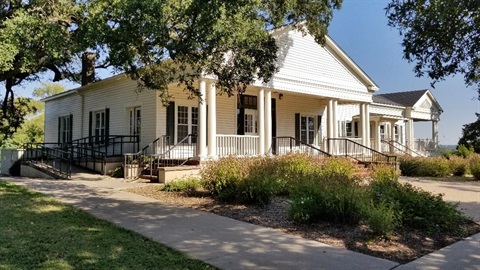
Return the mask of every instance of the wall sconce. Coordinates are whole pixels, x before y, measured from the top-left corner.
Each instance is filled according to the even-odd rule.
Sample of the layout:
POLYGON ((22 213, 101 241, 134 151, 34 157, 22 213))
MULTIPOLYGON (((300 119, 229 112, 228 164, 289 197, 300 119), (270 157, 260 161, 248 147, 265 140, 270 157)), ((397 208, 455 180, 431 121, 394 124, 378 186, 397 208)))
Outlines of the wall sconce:
POLYGON ((281 92, 279 95, 279 100, 282 100, 283 98, 283 94, 281 92))

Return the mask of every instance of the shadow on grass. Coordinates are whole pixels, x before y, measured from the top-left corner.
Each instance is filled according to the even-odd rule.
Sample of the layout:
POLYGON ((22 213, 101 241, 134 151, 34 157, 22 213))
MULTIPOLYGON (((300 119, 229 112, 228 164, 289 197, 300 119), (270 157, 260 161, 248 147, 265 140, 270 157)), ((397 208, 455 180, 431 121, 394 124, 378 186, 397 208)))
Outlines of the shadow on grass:
MULTIPOLYGON (((187 257, 181 253, 165 246, 161 245, 130 231, 123 229, 103 220, 94 217, 82 211, 27 189, 0 181, 0 269, 119 269, 212 269, 207 264, 187 257)), ((107 207, 103 202, 98 202, 94 207, 107 207)), ((95 192, 94 196, 103 196, 102 192, 95 192)))
MULTIPOLYGON (((314 268, 319 265, 327 269, 387 269, 394 267, 396 263, 348 251, 262 227, 191 209, 163 204, 153 199, 125 192, 87 187, 81 184, 67 181, 30 181, 20 180, 31 188, 48 195, 54 196, 88 211, 98 217, 109 220, 127 229, 131 229, 154 240, 165 244, 190 255, 222 268, 240 268, 257 269, 263 267, 275 269, 299 269, 314 268)), ((78 238, 72 239, 62 236, 55 237, 55 239, 62 238, 69 241, 61 241, 64 247, 71 245, 75 247, 73 258, 65 260, 81 268, 114 268, 121 265, 125 268, 133 268, 129 266, 141 261, 143 266, 136 266, 135 269, 148 268, 167 268, 171 269, 186 268, 200 268, 205 266, 184 266, 179 263, 178 255, 169 257, 162 252, 150 254, 142 248, 148 240, 138 241, 130 246, 129 236, 116 237, 114 241, 112 234, 107 234, 90 219, 82 218, 68 224, 49 224, 58 228, 62 226, 70 227, 83 231, 94 230, 85 240, 78 238), (120 264, 120 258, 128 263, 120 264), (102 250, 96 249, 99 244, 102 250), (109 263, 104 263, 103 259, 109 263)), ((21 214, 28 216, 27 208, 21 214)), ((50 214, 44 213, 37 216, 47 216, 50 214)), ((59 218, 55 216, 46 219, 59 218)))

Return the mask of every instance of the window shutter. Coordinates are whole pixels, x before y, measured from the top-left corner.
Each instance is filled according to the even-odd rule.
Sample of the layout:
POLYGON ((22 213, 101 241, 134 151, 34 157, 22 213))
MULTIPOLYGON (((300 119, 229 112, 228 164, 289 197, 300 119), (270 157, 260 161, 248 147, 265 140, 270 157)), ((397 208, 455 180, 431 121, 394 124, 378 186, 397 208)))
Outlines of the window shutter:
POLYGON ((317 118, 317 129, 316 133, 318 137, 318 145, 322 145, 322 134, 321 130, 322 131, 321 127, 322 121, 322 115, 318 115, 317 118))
POLYGON ((167 119, 166 124, 166 135, 169 136, 169 143, 172 144, 174 143, 175 133, 175 103, 173 102, 169 102, 169 104, 166 110, 166 115, 167 119))
POLYGON ((69 116, 70 127, 69 125, 69 136, 68 140, 70 143, 73 139, 73 116, 71 113, 69 116))
POLYGON ((244 135, 245 133, 245 109, 243 108, 239 108, 238 110, 239 112, 237 118, 237 135, 244 135))
POLYGON ((357 138, 359 137, 358 127, 358 123, 356 120, 354 123, 354 137, 357 138))
POLYGON ((91 146, 93 142, 92 139, 92 134, 93 118, 93 113, 91 110, 89 113, 89 119, 88 136, 89 136, 88 141, 91 146))
POLYGON ((297 140, 296 145, 298 146, 299 144, 298 140, 299 141, 301 140, 300 129, 300 113, 295 113, 295 139, 297 140))
POLYGON ((62 121, 61 117, 58 117, 58 139, 57 141, 59 145, 62 142, 61 137, 62 133, 61 126, 61 119, 62 121))
POLYGON ((107 108, 105 110, 105 138, 104 136, 103 140, 107 146, 109 143, 110 129, 109 131, 110 125, 110 110, 111 109, 107 108))

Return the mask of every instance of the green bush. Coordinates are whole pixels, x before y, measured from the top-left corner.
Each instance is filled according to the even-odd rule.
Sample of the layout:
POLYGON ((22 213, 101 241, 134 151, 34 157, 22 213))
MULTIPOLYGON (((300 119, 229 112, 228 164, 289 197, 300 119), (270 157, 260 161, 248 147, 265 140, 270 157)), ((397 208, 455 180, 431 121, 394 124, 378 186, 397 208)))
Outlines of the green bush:
POLYGON ((480 155, 477 154, 477 155, 472 156, 470 159, 470 171, 472 175, 473 175, 476 180, 480 180, 480 155))
POLYGON ((403 157, 399 158, 399 166, 401 173, 401 175, 406 176, 418 176, 420 167, 420 163, 418 162, 416 158, 408 157, 403 157))
POLYGON ((117 167, 110 171, 110 176, 116 178, 124 178, 124 170, 123 166, 118 166, 120 167, 117 167))
POLYGON ((411 228, 424 230, 431 233, 440 232, 458 232, 460 227, 466 220, 461 213, 456 209, 456 205, 450 204, 444 201, 441 195, 434 195, 419 188, 414 187, 409 184, 403 184, 395 180, 381 179, 383 180, 374 180, 371 184, 371 190, 374 203, 377 206, 383 203, 388 203, 393 206, 394 212, 400 216, 401 223, 411 228))
POLYGON ((323 220, 347 224, 357 224, 364 219, 368 212, 369 200, 365 188, 359 184, 357 180, 337 172, 337 173, 320 176, 316 179, 300 183, 293 192, 291 196, 291 204, 289 210, 289 218, 296 222, 314 222, 319 220, 323 220))
POLYGON ((163 191, 174 192, 183 192, 187 194, 188 195, 192 195, 196 193, 201 186, 201 184, 198 178, 194 177, 188 177, 184 178, 171 181, 163 186, 162 189, 163 191))
POLYGON ((382 236, 386 238, 392 235, 396 228, 400 226, 401 222, 400 220, 401 214, 395 211, 395 207, 391 204, 385 202, 381 202, 376 206, 371 206, 369 211, 368 216, 366 223, 375 235, 382 236))
POLYGON ((228 157, 217 161, 208 163, 201 172, 204 188, 212 193, 212 195, 222 201, 232 202, 237 201, 252 204, 264 204, 269 203, 272 197, 279 193, 280 185, 276 172, 275 160, 267 157, 239 158, 228 157))
POLYGON ((443 157, 414 157, 416 158, 408 157, 401 157, 400 160, 400 166, 401 174, 405 176, 419 176, 442 177, 447 176, 451 173, 450 166, 448 160, 443 157))
POLYGON ((399 176, 399 172, 394 168, 392 166, 384 165, 377 165, 372 168, 373 170, 373 179, 378 180, 387 180, 391 179, 398 180, 399 176))
POLYGON ((279 195, 288 195, 295 186, 299 183, 319 173, 321 168, 319 162, 314 160, 306 155, 298 154, 287 154, 274 158, 271 162, 275 169, 273 170, 278 183, 278 191, 279 195))
POLYGON ((461 176, 465 175, 468 169, 469 163, 467 159, 460 157, 455 156, 451 156, 449 160, 448 161, 450 168, 450 170, 454 176, 461 176))
POLYGON ((9 174, 12 176, 20 176, 21 174, 21 165, 22 161, 20 160, 16 160, 9 169, 9 174))
POLYGON ((465 145, 461 144, 459 145, 458 145, 456 153, 457 155, 464 158, 468 158, 469 157, 475 153, 474 147, 472 146, 469 147, 471 148, 467 148, 465 145))

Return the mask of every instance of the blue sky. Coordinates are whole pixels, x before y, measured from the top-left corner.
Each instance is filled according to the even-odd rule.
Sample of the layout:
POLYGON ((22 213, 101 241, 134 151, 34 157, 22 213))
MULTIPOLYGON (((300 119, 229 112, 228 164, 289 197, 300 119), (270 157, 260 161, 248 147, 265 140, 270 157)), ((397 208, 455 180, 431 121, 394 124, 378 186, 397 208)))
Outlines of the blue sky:
MULTIPOLYGON (((429 78, 417 78, 412 70, 414 66, 402 58, 401 40, 396 29, 388 27, 384 9, 390 0, 344 0, 342 9, 336 12, 332 23, 329 29, 329 34, 364 71, 379 85, 380 89, 377 93, 384 93, 424 89, 430 89, 444 110, 439 123, 439 138, 440 144, 456 144, 461 134, 462 125, 476 121, 475 112, 480 112, 480 102, 477 98, 477 93, 473 87, 467 88, 463 82, 462 76, 457 76, 436 84, 435 89, 431 89, 429 78)), ((431 138, 431 123, 427 122, 415 123, 415 138, 431 138)), ((36 83, 17 88, 19 94, 29 96, 33 88, 40 84, 36 83)), ((69 88, 75 87, 72 83, 62 82, 69 88)), ((110 76, 107 71, 100 75, 106 77, 110 76)))
MULTIPOLYGON (((480 102, 477 98, 477 93, 473 87, 466 87, 463 81, 463 77, 459 75, 436 84, 434 90, 430 86, 431 79, 427 78, 416 78, 413 70, 413 65, 402 58, 403 49, 398 31, 387 26, 387 20, 384 9, 390 0, 344 0, 341 11, 335 12, 334 18, 329 29, 329 34, 364 71, 379 85, 380 89, 377 93, 386 93, 411 90, 430 89, 444 110, 439 123, 439 144, 456 144, 461 134, 462 125, 476 121, 475 112, 480 112, 480 102)), ((431 138, 431 122, 415 123, 415 138, 431 138)))

